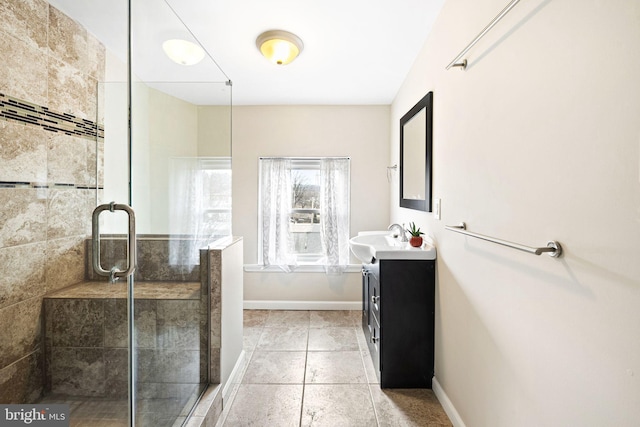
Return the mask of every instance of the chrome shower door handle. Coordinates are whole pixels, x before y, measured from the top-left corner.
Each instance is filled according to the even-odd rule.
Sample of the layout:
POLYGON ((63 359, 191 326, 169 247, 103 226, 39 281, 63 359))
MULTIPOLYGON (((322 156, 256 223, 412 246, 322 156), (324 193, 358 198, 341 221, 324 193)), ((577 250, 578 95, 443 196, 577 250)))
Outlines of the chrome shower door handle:
POLYGON ((97 206, 94 210, 92 216, 92 258, 94 271, 99 275, 109 277, 112 283, 119 278, 128 276, 135 271, 136 256, 135 225, 135 214, 132 208, 125 204, 118 204, 112 202, 110 203, 97 206), (125 211, 128 215, 128 229, 127 266, 125 270, 119 270, 114 267, 110 270, 103 269, 100 262, 100 244, 99 217, 100 213, 107 210, 111 212, 118 210, 125 211))

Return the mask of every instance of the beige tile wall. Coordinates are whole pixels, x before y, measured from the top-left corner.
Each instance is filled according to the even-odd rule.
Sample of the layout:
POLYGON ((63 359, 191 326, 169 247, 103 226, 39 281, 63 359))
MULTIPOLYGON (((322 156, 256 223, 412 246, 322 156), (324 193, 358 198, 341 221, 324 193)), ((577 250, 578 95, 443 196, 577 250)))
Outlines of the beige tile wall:
MULTIPOLYGON (((43 385, 42 295, 81 280, 84 276, 84 240, 90 232, 91 212, 95 204, 96 170, 96 139, 45 130, 41 125, 0 117, 0 326, 0 399, 0 403, 27 403, 39 398, 43 385)), ((0 93, 29 106, 47 107, 51 112, 72 114, 74 118, 95 121, 97 84, 104 79, 105 48, 82 27, 43 0, 1 0, 0 9, 0 93)))

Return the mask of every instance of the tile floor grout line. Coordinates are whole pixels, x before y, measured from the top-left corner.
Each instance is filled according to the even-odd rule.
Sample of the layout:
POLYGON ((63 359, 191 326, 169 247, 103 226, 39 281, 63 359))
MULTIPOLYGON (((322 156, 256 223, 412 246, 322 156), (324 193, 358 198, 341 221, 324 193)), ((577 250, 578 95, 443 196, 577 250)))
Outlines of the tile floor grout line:
POLYGON ((306 382, 306 372, 308 360, 310 324, 310 319, 311 313, 309 310, 309 323, 307 329, 307 337, 305 351, 305 361, 303 373, 302 390, 302 394, 301 398, 300 409, 299 426, 302 426, 303 411, 304 405, 304 401, 306 382))
MULTIPOLYGON (((376 422, 376 426, 380 426, 380 422, 376 405, 373 396, 371 384, 369 379, 365 361, 364 359, 365 355, 363 352, 364 351, 361 347, 361 340, 357 339, 358 346, 360 355, 360 358, 365 374, 366 383, 373 409, 376 422)), ((355 326, 356 334, 362 333, 362 326, 355 326)), ((368 351, 368 346, 366 349, 367 353, 366 355, 369 356, 368 351)))

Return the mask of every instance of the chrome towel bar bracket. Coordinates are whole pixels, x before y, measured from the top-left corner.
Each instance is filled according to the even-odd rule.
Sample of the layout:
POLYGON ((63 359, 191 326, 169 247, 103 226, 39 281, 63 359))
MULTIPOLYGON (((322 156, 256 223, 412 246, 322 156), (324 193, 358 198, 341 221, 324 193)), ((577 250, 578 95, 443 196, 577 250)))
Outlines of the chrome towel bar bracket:
POLYGON ((560 257, 563 251, 561 244, 557 241, 549 241, 546 247, 532 247, 495 238, 472 232, 466 230, 466 224, 463 222, 456 226, 445 226, 445 229, 483 240, 491 242, 529 253, 536 255, 541 255, 542 253, 546 253, 550 256, 556 258, 560 257))

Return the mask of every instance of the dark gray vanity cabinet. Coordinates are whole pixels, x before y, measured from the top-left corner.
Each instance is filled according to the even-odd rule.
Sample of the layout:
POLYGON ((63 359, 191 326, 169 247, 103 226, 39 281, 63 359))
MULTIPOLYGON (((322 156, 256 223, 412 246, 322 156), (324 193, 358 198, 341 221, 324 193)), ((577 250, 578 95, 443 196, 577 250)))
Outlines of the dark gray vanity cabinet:
POLYGON ((382 388, 431 388, 434 368, 434 324, 435 302, 435 260, 378 260, 371 264, 364 264, 362 272, 363 296, 363 311, 362 325, 376 372, 382 388))

